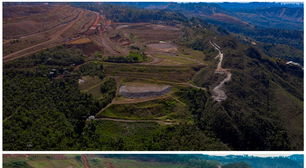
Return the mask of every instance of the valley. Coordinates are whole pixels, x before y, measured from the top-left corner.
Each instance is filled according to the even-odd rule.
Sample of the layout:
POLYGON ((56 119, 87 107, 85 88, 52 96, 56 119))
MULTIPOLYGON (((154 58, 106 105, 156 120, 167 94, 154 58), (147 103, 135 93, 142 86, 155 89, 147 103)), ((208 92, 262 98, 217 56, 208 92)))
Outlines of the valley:
POLYGON ((300 66, 288 64, 282 59, 269 57, 257 47, 236 39, 237 35, 197 17, 187 18, 180 13, 160 10, 138 9, 110 4, 100 5, 96 3, 46 4, 37 4, 31 5, 14 5, 4 7, 3 62, 3 146, 4 150, 128 150, 148 150, 152 151, 183 150, 303 150, 303 71, 300 66), (15 12, 11 9, 18 9, 23 12, 15 12), (20 30, 14 33, 8 29, 20 30), (31 12, 37 10, 45 13, 31 12), (281 103, 284 98, 287 103, 281 103))

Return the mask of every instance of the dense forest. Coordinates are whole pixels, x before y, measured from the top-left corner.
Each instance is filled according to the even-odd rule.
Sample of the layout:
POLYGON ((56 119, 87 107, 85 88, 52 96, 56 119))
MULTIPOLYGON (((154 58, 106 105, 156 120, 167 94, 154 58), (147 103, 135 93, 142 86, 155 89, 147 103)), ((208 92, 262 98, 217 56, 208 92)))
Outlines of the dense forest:
MULTIPOLYGON (((84 117, 95 114, 100 109, 108 104, 114 96, 115 85, 114 80, 105 80, 105 84, 101 86, 104 95, 104 99, 100 101, 88 94, 81 92, 78 87, 78 79, 81 74, 91 74, 93 68, 97 70, 94 66, 89 66, 81 67, 79 72, 72 72, 74 68, 69 68, 71 63, 76 65, 84 61, 82 51, 69 49, 62 46, 58 46, 51 49, 47 49, 35 54, 8 62, 4 63, 3 78, 3 102, 5 105, 3 108, 3 124, 4 150, 59 150, 70 149, 74 146, 75 138, 81 135, 83 127, 85 126, 85 121, 84 117), (55 77, 70 70, 70 76, 63 79, 55 79, 55 77), (54 61, 59 63, 53 66, 54 61)), ((102 64, 97 66, 101 72, 103 68, 102 64)), ((101 75, 102 79, 105 76, 101 75)))
POLYGON ((303 35, 303 31, 295 30, 276 29, 274 28, 261 28, 254 26, 256 27, 243 26, 236 24, 232 23, 228 23, 215 20, 208 18, 204 18, 205 20, 211 24, 216 24, 222 27, 231 32, 248 36, 256 40, 264 43, 275 44, 285 44, 296 48, 300 50, 304 50, 303 35))

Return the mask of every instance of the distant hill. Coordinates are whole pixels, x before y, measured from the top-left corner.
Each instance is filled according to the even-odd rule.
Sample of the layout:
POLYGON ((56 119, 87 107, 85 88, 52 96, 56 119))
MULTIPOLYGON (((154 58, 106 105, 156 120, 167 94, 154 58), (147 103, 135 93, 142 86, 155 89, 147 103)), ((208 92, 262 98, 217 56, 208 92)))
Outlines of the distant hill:
MULTIPOLYGON (((256 157, 248 156, 250 157, 240 156, 231 155, 229 156, 212 156, 206 155, 201 157, 207 160, 214 160, 218 161, 223 164, 230 165, 232 164, 230 163, 236 163, 236 164, 240 162, 248 163, 250 165, 254 168, 302 168, 303 166, 304 165, 300 163, 290 159, 290 156, 285 158, 286 157, 256 157)), ((303 157, 303 155, 298 155, 299 157, 303 157)))
POLYGON ((215 3, 226 9, 250 9, 261 8, 278 7, 299 7, 303 8, 303 3, 284 3, 278 2, 280 3, 270 2, 253 2, 247 3, 229 2, 224 2, 220 3, 215 3))

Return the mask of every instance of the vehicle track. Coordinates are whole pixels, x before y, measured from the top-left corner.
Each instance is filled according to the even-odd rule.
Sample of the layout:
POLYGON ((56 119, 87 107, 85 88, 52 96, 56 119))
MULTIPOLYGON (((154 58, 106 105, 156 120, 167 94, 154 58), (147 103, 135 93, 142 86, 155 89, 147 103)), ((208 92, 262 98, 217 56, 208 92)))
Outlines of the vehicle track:
POLYGON ((225 82, 231 80, 231 75, 232 75, 229 70, 230 69, 223 69, 221 65, 223 58, 223 52, 219 46, 212 42, 213 37, 211 37, 210 40, 210 44, 218 50, 219 52, 217 56, 214 58, 220 58, 215 73, 221 74, 225 74, 227 75, 226 78, 221 81, 213 90, 214 93, 213 96, 212 96, 215 101, 220 102, 225 101, 227 97, 224 91, 222 90, 221 89, 225 82))
POLYGON ((113 49, 108 43, 106 39, 104 38, 101 26, 98 26, 99 37, 101 41, 101 44, 112 54, 117 54, 119 53, 114 50, 113 49))
POLYGON ((80 19, 81 19, 84 13, 84 10, 80 9, 81 11, 81 12, 77 18, 69 23, 67 26, 56 33, 50 36, 51 39, 49 40, 35 45, 18 51, 8 55, 4 56, 3 57, 3 62, 4 62, 18 58, 22 57, 23 56, 28 55, 35 52, 42 50, 40 49, 35 51, 29 52, 25 53, 27 54, 21 54, 23 55, 15 56, 18 55, 20 53, 36 47, 48 43, 57 39, 66 31, 71 27, 80 19))
POLYGON ((90 168, 88 165, 87 160, 85 155, 82 155, 82 158, 84 165, 85 168, 90 168))

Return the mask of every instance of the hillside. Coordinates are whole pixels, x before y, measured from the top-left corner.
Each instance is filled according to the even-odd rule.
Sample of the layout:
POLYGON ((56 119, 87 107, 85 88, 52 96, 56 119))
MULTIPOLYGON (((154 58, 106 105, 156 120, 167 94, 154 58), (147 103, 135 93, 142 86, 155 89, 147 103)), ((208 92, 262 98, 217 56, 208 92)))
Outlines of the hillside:
POLYGON ((223 156, 214 156, 206 155, 202 156, 198 156, 206 160, 215 160, 223 164, 230 165, 228 164, 233 163, 242 162, 247 163, 254 168, 278 168, 283 167, 298 168, 302 168, 303 166, 303 155, 280 156, 278 158, 277 156, 271 157, 266 157, 250 156, 246 155, 246 156, 233 155, 223 156), (295 160, 289 159, 293 157, 296 158, 300 158, 297 160, 293 159, 295 160))
POLYGON ((300 50, 303 50, 303 11, 303 7, 291 5, 283 5, 278 6, 274 4, 266 3, 248 3, 196 3, 170 3, 166 2, 152 3, 144 3, 118 3, 121 5, 128 5, 151 9, 164 9, 176 11, 181 13, 188 17, 201 17, 211 24, 215 24, 222 27, 231 32, 248 36, 256 40, 264 43, 288 45, 300 50), (243 6, 243 9, 240 9, 239 6, 243 6))
MULTIPOLYGON (((134 150, 145 151, 175 151, 258 150, 303 150, 303 71, 299 65, 287 64, 284 59, 270 57, 274 51, 283 48, 280 58, 285 58, 288 52, 297 53, 300 61, 300 51, 279 45, 271 46, 262 42, 257 46, 245 41, 245 37, 234 34, 219 26, 210 24, 202 18, 196 17, 187 18, 182 13, 165 10, 157 10, 133 8, 123 5, 88 3, 72 3, 72 6, 55 4, 47 14, 38 13, 30 16, 29 20, 63 26, 65 28, 58 27, 59 31, 49 30, 50 36, 43 36, 47 41, 32 43, 22 40, 27 46, 3 57, 3 150, 53 150, 130 151, 134 150), (66 24, 60 25, 59 19, 69 18, 66 24), (58 19, 53 18, 58 16, 63 16, 58 19)), ((21 33, 20 38, 3 45, 3 49, 16 48, 21 39, 30 37, 21 33)), ((36 33, 29 36, 38 37, 36 33)), ((5 29, 3 33, 9 35, 5 29)))
MULTIPOLYGON (((157 167, 172 168, 195 168, 199 167, 204 168, 214 168, 221 167, 220 163, 216 161, 209 161, 202 159, 197 155, 191 154, 126 154, 82 154, 39 154, 6 154, 3 158, 3 168, 25 168, 23 167, 31 168, 38 168, 43 167, 47 168, 51 167, 56 168, 61 168, 65 167, 72 168, 78 168, 82 167, 89 168, 102 168, 100 167, 109 168, 129 168, 138 167, 153 168, 157 167)), ((222 167, 227 168, 248 168, 250 167, 247 163, 243 162, 233 163, 226 165, 222 165, 222 167)))

